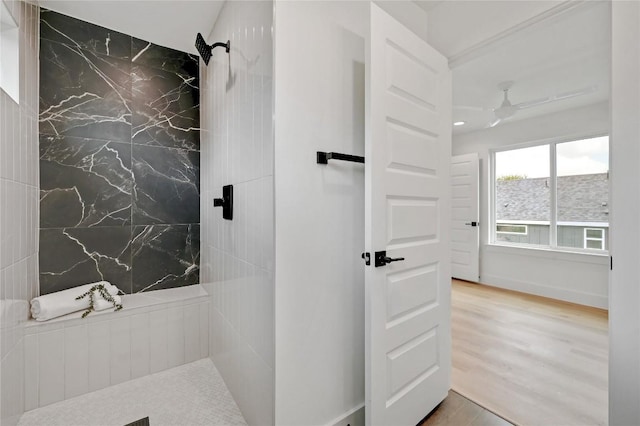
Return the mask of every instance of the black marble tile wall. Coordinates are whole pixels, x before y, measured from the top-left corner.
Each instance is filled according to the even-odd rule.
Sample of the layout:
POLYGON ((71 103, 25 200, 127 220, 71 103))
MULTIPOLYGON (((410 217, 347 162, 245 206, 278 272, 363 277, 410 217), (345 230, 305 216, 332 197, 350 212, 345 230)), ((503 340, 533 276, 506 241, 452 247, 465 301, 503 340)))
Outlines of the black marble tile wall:
POLYGON ((104 279, 129 293, 189 285, 199 283, 199 197, 200 193, 199 76, 198 60, 196 56, 154 44, 42 8, 40 26, 40 264, 40 295, 104 279))

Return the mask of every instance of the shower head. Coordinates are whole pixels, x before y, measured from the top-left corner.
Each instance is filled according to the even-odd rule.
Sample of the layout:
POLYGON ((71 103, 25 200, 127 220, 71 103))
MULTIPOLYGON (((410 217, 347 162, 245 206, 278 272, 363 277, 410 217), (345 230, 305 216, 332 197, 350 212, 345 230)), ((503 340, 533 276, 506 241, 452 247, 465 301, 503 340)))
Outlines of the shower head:
POLYGON ((207 66, 212 54, 212 50, 216 47, 225 47, 226 52, 229 53, 230 49, 230 43, 229 39, 226 43, 219 42, 212 45, 208 45, 200 33, 198 33, 196 39, 195 45, 200 55, 204 61, 207 66))

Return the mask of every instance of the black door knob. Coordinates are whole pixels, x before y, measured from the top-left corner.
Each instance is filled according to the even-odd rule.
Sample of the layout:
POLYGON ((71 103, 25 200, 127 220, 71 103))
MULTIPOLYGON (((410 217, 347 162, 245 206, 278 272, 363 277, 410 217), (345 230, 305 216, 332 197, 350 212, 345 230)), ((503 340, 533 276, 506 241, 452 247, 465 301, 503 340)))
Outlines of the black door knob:
POLYGON ((392 258, 386 255, 386 251, 378 251, 380 252, 375 252, 375 267, 378 267, 383 266, 389 263, 400 261, 404 261, 406 259, 402 257, 394 258, 392 258))

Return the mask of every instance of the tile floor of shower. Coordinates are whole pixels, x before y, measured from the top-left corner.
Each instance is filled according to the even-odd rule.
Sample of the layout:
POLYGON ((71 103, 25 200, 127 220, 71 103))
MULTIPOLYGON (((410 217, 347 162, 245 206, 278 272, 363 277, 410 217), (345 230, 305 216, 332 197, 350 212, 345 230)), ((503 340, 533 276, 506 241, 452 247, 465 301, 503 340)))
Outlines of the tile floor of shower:
POLYGON ((247 425, 244 419, 219 373, 210 358, 201 360, 123 383, 27 412, 20 419, 18 426, 108 426, 122 426, 149 416, 149 426, 201 425, 247 425))

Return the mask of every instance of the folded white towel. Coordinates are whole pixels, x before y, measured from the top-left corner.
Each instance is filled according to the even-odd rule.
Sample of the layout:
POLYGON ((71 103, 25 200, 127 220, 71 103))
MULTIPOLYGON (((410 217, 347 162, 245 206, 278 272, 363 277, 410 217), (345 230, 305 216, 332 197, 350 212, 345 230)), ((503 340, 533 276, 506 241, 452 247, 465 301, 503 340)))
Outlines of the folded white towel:
MULTIPOLYGON (((96 311, 100 311, 108 309, 115 309, 112 302, 108 301, 105 299, 100 295, 100 296, 96 297, 94 303, 94 310, 96 311)), ((115 300, 116 304, 121 305, 122 301, 121 297, 117 295, 112 295, 114 300, 115 300)))
POLYGON ((77 301, 76 298, 90 290, 93 286, 101 284, 104 285, 110 295, 117 295, 119 291, 117 288, 106 281, 100 281, 45 295, 34 298, 31 302, 31 311, 32 317, 38 321, 44 321, 74 312, 86 309, 90 306, 90 299, 88 296, 77 301))

